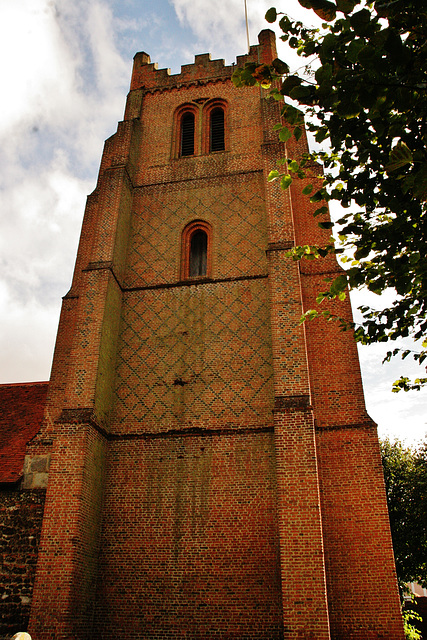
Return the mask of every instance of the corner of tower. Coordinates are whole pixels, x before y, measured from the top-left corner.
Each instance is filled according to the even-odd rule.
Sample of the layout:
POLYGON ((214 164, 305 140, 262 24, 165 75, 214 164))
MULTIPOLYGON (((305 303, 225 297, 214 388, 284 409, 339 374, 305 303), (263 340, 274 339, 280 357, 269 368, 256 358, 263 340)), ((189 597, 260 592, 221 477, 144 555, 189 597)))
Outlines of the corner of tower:
POLYGON ((258 35, 258 40, 259 44, 251 46, 248 54, 236 57, 237 66, 243 66, 248 62, 254 62, 263 63, 269 65, 277 57, 276 40, 276 35, 271 29, 264 29, 258 35))
POLYGON ((131 82, 130 90, 140 89, 144 86, 151 87, 164 82, 167 77, 170 76, 170 69, 158 69, 157 63, 152 63, 149 55, 144 52, 138 52, 134 57, 134 61, 131 82))
POLYGON ((276 39, 275 33, 269 29, 265 29, 260 32, 258 36, 259 45, 260 49, 260 61, 269 64, 276 58, 277 58, 276 39))

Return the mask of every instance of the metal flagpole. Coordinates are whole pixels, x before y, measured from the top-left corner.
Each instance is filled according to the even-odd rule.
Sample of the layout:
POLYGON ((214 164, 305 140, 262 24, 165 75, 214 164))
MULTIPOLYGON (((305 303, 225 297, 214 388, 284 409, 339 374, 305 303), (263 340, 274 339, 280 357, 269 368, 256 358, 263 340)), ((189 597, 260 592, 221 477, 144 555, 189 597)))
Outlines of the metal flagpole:
POLYGON ((247 4, 247 0, 244 0, 245 9, 245 13, 246 31, 247 38, 248 54, 250 50, 250 45, 249 30, 248 23, 247 4))

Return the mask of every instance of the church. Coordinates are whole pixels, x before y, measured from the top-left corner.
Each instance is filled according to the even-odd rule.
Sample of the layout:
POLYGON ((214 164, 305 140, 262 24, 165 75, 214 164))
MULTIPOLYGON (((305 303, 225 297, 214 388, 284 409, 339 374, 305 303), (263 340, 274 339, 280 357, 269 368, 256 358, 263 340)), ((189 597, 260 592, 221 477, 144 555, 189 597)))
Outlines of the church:
MULTIPOLYGON (((307 139, 280 142, 273 126, 280 121, 280 106, 259 86, 236 89, 231 79, 234 68, 203 53, 175 75, 157 67, 144 52, 136 54, 124 117, 105 145, 96 188, 88 197, 72 284, 63 301, 50 382, 1 386, 0 501, 3 599, 0 604, 0 638, 7 638, 17 631, 29 631, 33 640, 283 640, 404 640, 376 427, 366 412, 356 346, 350 333, 322 320, 299 325, 302 314, 312 308, 326 278, 342 273, 334 257, 297 263, 286 255, 295 244, 322 244, 324 234, 302 189, 317 176, 294 180, 288 192, 266 178, 281 157, 300 157, 307 149, 307 139)), ((266 29, 237 65, 253 62, 270 64, 276 57, 275 35, 266 29)), ((351 320, 351 305, 346 301, 331 307, 351 320)))

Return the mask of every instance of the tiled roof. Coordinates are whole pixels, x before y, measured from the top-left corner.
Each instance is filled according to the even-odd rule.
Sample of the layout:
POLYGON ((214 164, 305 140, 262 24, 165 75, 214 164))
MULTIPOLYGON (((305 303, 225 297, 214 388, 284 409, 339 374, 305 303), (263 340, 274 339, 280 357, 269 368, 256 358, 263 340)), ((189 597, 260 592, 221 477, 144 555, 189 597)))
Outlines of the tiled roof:
POLYGON ((32 383, 0 384, 0 483, 12 483, 18 481, 22 474, 26 445, 38 432, 42 422, 48 387, 48 382, 34 382, 32 383))

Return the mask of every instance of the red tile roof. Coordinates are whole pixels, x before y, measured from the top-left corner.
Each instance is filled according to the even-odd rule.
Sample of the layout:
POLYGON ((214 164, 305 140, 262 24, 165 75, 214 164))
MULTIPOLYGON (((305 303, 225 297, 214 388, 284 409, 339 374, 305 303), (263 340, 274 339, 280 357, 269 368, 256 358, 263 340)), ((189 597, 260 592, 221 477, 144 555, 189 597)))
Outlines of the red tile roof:
POLYGON ((45 406, 48 387, 48 382, 34 382, 32 383, 0 384, 0 483, 16 482, 22 475, 26 445, 37 433, 41 426, 45 406))

